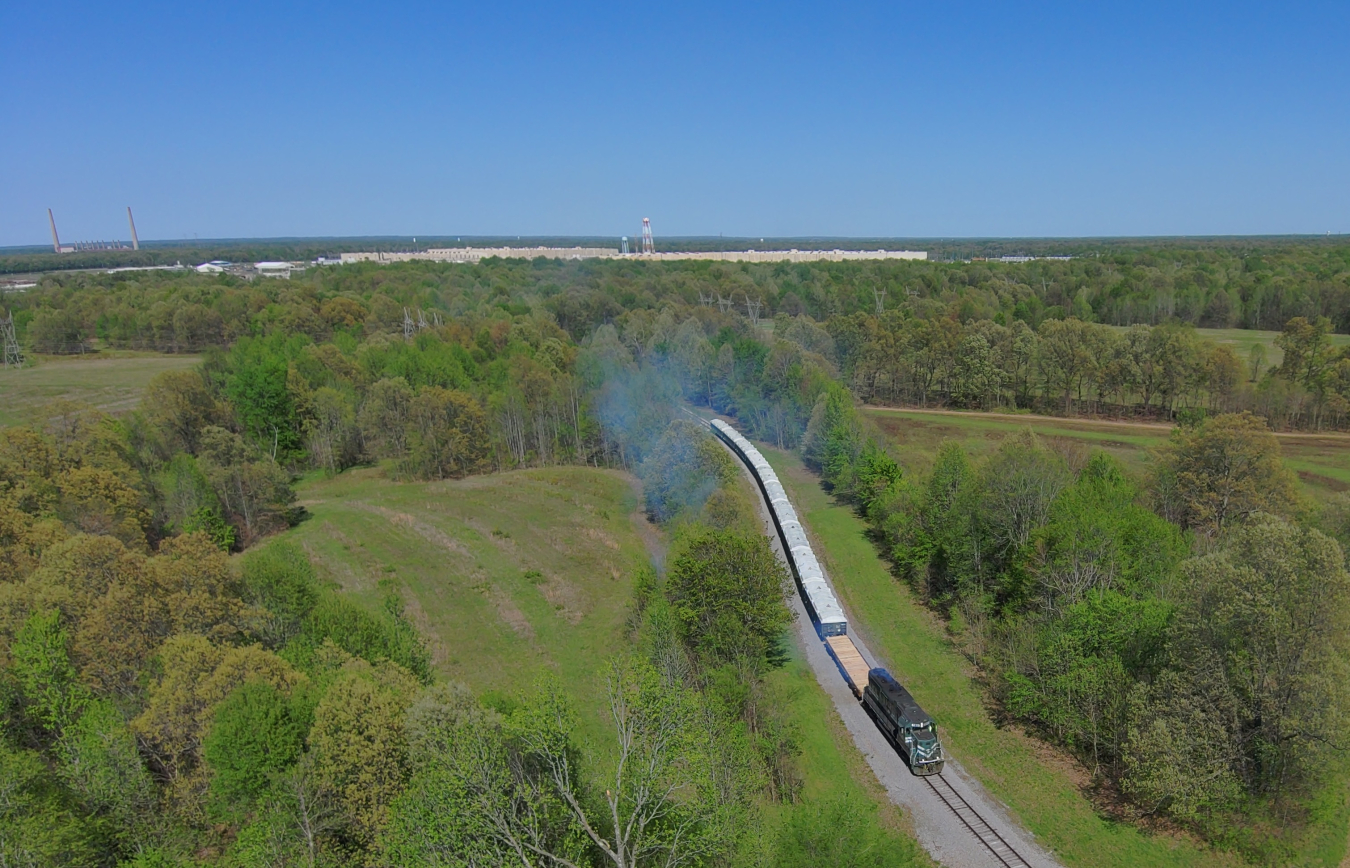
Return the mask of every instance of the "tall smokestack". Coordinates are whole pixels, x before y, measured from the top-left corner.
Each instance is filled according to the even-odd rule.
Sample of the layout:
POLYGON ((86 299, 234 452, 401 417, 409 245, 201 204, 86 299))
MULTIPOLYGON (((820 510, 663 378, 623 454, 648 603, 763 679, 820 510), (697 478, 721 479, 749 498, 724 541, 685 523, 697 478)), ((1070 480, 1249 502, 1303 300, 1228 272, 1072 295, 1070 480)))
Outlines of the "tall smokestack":
POLYGON ((54 217, 50 208, 48 209, 49 220, 53 242, 54 252, 59 253, 62 251, 61 250, 58 236, 54 221, 54 217))
POLYGON ((138 251, 139 247, 137 235, 131 208, 128 205, 127 212, 131 236, 132 246, 133 251, 138 251))

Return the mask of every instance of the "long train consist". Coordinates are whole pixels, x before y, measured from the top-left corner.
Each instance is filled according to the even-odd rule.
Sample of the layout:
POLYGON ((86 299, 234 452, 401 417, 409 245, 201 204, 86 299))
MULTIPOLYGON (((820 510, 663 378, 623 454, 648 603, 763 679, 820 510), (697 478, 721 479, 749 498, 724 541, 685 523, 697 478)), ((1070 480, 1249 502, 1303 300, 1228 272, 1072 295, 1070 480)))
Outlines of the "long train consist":
POLYGON ((942 770, 944 758, 934 722, 918 705, 906 689, 884 668, 870 668, 848 635, 848 621, 812 550, 804 530, 775 472, 757 449, 730 425, 720 420, 712 420, 710 427, 747 465, 762 492, 787 554, 787 559, 809 612, 819 626, 819 632, 843 670, 851 688, 880 729, 904 756, 912 772, 919 775, 934 775, 942 770))

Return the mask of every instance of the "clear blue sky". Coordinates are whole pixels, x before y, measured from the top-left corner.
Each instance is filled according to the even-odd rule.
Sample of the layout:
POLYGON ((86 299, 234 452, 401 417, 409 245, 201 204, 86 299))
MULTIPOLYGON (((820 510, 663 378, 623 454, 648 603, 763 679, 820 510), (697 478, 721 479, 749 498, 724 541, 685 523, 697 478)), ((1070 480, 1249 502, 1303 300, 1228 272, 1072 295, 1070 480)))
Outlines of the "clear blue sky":
POLYGON ((45 2, 6 0, 0 16, 0 245, 48 243, 45 208, 54 208, 64 241, 127 238, 124 208, 133 205, 142 238, 425 234, 637 234, 641 217, 650 215, 657 234, 964 236, 1310 233, 1350 232, 1350 3, 890 3, 495 3, 45 2))

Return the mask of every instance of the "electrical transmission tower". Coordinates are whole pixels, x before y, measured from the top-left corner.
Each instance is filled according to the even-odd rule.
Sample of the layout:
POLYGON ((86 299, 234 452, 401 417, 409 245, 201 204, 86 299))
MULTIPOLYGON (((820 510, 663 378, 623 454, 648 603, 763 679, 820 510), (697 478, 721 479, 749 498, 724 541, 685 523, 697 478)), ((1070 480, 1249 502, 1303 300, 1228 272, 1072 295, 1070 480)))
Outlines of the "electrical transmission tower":
POLYGON ((641 245, 641 253, 649 255, 655 253, 654 242, 649 218, 644 217, 642 221, 643 227, 643 231, 641 245))
POLYGON ((12 313, 9 313, 4 320, 0 320, 0 338, 3 342, 3 359, 4 367, 22 367, 24 363, 24 358, 17 339, 12 313))
POLYGON ((421 331, 429 327, 423 311, 419 308, 417 323, 418 330, 421 331))
POLYGON ((884 288, 874 288, 874 296, 876 307, 876 313, 879 317, 884 311, 884 306, 886 291, 884 288))
POLYGON ((723 299, 718 292, 716 296, 717 303, 721 312, 725 314, 729 311, 733 304, 734 300, 730 297, 723 299))
POLYGON ((753 327, 758 325, 760 312, 762 305, 762 301, 752 301, 746 296, 747 313, 753 327))
POLYGON ((403 335, 406 340, 410 340, 412 336, 416 324, 411 317, 408 308, 404 308, 403 335))

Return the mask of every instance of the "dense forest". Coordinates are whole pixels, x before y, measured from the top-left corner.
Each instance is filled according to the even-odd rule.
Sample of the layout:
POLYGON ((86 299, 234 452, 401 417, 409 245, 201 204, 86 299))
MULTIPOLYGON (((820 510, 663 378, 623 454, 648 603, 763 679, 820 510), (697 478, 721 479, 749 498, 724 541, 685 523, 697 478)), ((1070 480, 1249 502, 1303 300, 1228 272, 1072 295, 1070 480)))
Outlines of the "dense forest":
POLYGON ((846 807, 795 814, 778 840, 750 841, 759 806, 798 800, 798 747, 763 676, 780 662, 791 584, 766 545, 729 457, 678 410, 689 403, 731 416, 752 436, 800 452, 833 491, 865 515, 896 574, 936 611, 986 680, 995 709, 1073 754, 1131 818, 1166 818, 1224 845, 1268 855, 1273 826, 1298 826, 1308 796, 1342 770, 1350 644, 1350 499, 1309 504, 1281 459, 1271 428, 1345 426, 1350 362, 1327 338, 1350 323, 1350 247, 1263 249, 1173 249, 1021 264, 862 263, 774 266, 493 261, 477 266, 358 266, 315 270, 285 281, 163 274, 54 276, 11 301, 24 343, 37 352, 86 352, 108 347, 203 353, 199 368, 154 379, 139 410, 116 418, 59 403, 34 425, 0 430, 0 865, 557 864, 822 864, 824 841, 848 841, 860 865, 910 864, 915 852, 846 807), (618 742, 589 754, 574 740, 574 711, 556 682, 506 704, 434 680, 427 652, 393 590, 373 615, 318 580, 303 551, 267 537, 305 518, 293 492, 298 476, 378 463, 395 483, 564 463, 627 468, 643 479, 649 513, 674 540, 666 572, 639 577, 630 651, 615 658, 606 677, 618 742), (1180 422, 1144 478, 1133 478, 1106 455, 1077 453, 1026 434, 977 462, 953 445, 919 478, 856 408, 860 400, 1160 416, 1180 422), (1198 338, 1193 325, 1254 325, 1281 330, 1282 364, 1269 366, 1198 338), (648 777, 614 776, 614 757, 632 757, 648 777), (757 318, 716 298, 762 302, 757 318))
POLYGON ((709 344, 680 346, 681 363, 711 379, 727 334, 747 332, 748 301, 760 305, 756 319, 817 324, 826 334, 798 344, 823 358, 831 375, 841 375, 860 399, 879 402, 1176 418, 1178 413, 1253 411, 1278 428, 1340 428, 1350 424, 1350 357, 1328 341, 1332 333, 1350 331, 1350 245, 1259 246, 1256 250, 1165 247, 1023 263, 933 263, 896 261, 784 264, 493 261, 472 268, 430 263, 320 267, 284 285, 162 273, 48 276, 36 290, 10 297, 22 338, 37 353, 73 353, 105 346, 178 353, 233 346, 242 338, 307 338, 315 344, 402 334, 405 312, 434 311, 452 325, 437 331, 471 355, 502 336, 481 333, 526 313, 544 334, 578 346, 594 340, 601 326, 613 326, 630 351, 652 341, 668 344, 691 317, 709 344), (1280 330, 1281 364, 1275 365, 1262 346, 1243 354, 1199 337, 1191 326, 1280 330))

